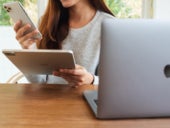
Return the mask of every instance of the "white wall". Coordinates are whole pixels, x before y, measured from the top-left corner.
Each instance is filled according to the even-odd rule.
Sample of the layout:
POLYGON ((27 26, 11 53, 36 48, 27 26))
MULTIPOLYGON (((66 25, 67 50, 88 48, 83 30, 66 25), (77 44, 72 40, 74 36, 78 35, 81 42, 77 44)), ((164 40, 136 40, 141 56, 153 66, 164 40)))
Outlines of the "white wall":
POLYGON ((154 0, 154 6, 153 4, 154 10, 154 14, 153 18, 158 19, 168 19, 169 21, 170 17, 170 0, 154 0))
POLYGON ((37 1, 38 7, 38 18, 40 18, 43 14, 46 8, 48 0, 39 0, 37 1))
MULTIPOLYGON (((19 44, 16 40, 15 38, 15 34, 13 29, 12 27, 0 26, 0 50, 3 49, 21 49, 20 45, 19 44)), ((5 83, 11 76, 19 71, 6 57, 1 53, 3 52, 0 52, 0 83, 5 83)))

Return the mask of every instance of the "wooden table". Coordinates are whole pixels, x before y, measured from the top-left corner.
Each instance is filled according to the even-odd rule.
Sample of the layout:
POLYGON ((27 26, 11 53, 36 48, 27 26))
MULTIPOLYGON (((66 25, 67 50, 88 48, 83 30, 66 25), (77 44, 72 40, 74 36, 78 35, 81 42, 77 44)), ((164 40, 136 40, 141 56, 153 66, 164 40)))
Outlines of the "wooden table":
POLYGON ((75 89, 65 85, 26 85, 22 84, 16 85, 1 84, 0 87, 0 128, 170 128, 170 118, 152 119, 135 119, 113 120, 97 120, 94 116, 86 101, 83 98, 82 94, 83 90, 88 89, 94 89, 92 85, 87 86, 83 86, 79 88, 75 89))

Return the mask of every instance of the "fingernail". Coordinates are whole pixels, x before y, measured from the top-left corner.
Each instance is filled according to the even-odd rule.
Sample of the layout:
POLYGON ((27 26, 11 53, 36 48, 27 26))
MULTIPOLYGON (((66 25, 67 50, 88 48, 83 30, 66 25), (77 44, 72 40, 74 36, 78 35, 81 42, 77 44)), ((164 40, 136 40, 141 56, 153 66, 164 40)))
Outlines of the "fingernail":
POLYGON ((27 24, 27 27, 31 27, 31 25, 29 24, 27 24))

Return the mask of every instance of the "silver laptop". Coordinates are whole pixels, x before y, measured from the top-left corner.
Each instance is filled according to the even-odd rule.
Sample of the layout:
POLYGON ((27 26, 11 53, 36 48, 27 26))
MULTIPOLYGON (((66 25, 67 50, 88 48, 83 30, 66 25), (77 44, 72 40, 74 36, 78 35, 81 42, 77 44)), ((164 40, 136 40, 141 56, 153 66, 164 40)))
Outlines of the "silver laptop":
POLYGON ((75 67, 75 61, 73 53, 71 50, 31 50, 23 49, 19 50, 13 49, 3 49, 2 51, 7 58, 24 74, 26 75, 41 74, 47 75, 48 74, 53 74, 51 73, 55 70, 59 70, 61 68, 74 69, 75 67))
POLYGON ((131 118, 170 117, 170 21, 146 20, 142 19, 138 20, 126 19, 120 19, 115 20, 109 19, 103 22, 102 27, 102 37, 101 50, 99 72, 100 79, 99 84, 98 93, 94 91, 85 91, 84 95, 91 107, 95 114, 97 118, 102 119, 108 119, 131 118))

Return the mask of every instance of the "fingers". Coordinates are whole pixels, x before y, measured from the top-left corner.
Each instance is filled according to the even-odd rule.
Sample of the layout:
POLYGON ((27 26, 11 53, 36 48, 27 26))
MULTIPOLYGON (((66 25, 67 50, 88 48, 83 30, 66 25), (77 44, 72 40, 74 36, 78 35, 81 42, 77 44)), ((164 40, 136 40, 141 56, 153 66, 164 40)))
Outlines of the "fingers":
POLYGON ((14 26, 14 30, 17 34, 17 31, 21 28, 22 24, 21 20, 20 20, 17 22, 16 23, 14 26))
POLYGON ((91 74, 87 72, 87 73, 82 74, 84 75, 72 75, 65 73, 55 71, 54 70, 53 75, 64 78, 67 82, 68 80, 69 85, 74 86, 79 86, 87 84, 90 84, 92 80, 91 79, 90 77, 89 79, 89 74, 91 78, 91 74), (90 83, 89 81, 90 79, 90 83))
POLYGON ((77 64, 75 69, 60 69, 59 71, 55 71, 54 70, 53 75, 64 78, 66 80, 70 83, 69 84, 76 86, 84 85, 87 84, 91 84, 94 78, 92 74, 87 71, 84 67, 78 65, 77 64))
POLYGON ((28 40, 23 42, 22 44, 20 43, 22 48, 25 49, 29 49, 29 48, 32 44, 36 42, 36 40, 34 39, 30 39, 28 40))
POLYGON ((22 22, 20 21, 18 21, 14 26, 14 30, 16 33, 16 38, 22 47, 23 48, 29 48, 29 46, 38 41, 42 39, 39 38, 39 39, 32 38, 35 36, 39 33, 38 30, 36 30, 30 31, 31 27, 31 25, 29 24, 25 24, 27 25, 22 26, 22 22))
POLYGON ((16 31, 16 39, 18 40, 24 36, 26 35, 24 35, 26 31, 27 31, 32 27, 28 24, 22 27, 16 31))
POLYGON ((35 35, 39 33, 37 32, 39 31, 35 30, 29 33, 24 36, 20 37, 17 39, 19 43, 20 43, 23 48, 29 47, 31 44, 37 41, 41 40, 42 39, 37 39, 31 38, 35 35))
POLYGON ((53 75, 60 77, 61 77, 66 80, 69 84, 69 86, 74 87, 74 88, 78 86, 78 84, 76 83, 78 83, 75 78, 72 78, 74 77, 67 74, 62 73, 55 71, 54 70, 53 75))
POLYGON ((77 76, 81 76, 82 75, 86 72, 87 72, 85 68, 81 66, 77 65, 76 64, 76 69, 60 69, 59 72, 68 74, 77 76))

